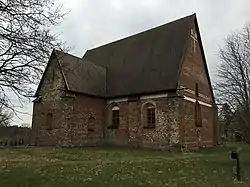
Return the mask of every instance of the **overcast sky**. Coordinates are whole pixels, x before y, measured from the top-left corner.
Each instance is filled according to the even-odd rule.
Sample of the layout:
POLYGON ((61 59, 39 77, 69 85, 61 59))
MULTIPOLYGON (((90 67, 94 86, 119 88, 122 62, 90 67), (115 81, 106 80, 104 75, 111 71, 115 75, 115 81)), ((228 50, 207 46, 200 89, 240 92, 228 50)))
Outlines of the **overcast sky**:
MULTIPOLYGON (((213 81, 216 70, 216 66, 219 62, 217 56, 218 47, 223 46, 223 41, 225 37, 234 31, 242 28, 248 22, 250 22, 250 13, 249 9, 250 5, 250 0, 69 0, 56 0, 56 3, 62 5, 65 12, 69 12, 65 19, 60 26, 56 28, 56 32, 61 33, 60 38, 65 41, 72 47, 72 54, 82 57, 86 50, 110 42, 151 28, 191 14, 196 13, 200 30, 210 75, 213 81)), ((13 124, 19 124, 25 122, 31 123, 32 103, 24 105, 26 106, 21 110, 30 114, 28 115, 20 115, 23 121, 15 118, 13 124)))

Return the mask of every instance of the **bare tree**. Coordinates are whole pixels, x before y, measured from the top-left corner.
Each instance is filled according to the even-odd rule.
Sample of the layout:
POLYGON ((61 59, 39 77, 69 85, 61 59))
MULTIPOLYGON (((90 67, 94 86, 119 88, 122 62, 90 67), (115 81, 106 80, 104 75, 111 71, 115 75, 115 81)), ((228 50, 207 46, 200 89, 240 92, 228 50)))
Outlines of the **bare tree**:
POLYGON ((232 110, 229 104, 228 103, 224 103, 226 104, 223 104, 219 114, 221 121, 221 125, 223 125, 223 134, 227 140, 228 137, 228 131, 229 127, 232 123, 235 116, 235 114, 232 110))
POLYGON ((0 104, 13 109, 13 104, 11 104, 11 100, 8 93, 13 93, 21 100, 25 97, 31 97, 34 93, 32 88, 38 83, 52 49, 55 48, 60 48, 64 45, 58 39, 58 35, 53 34, 52 31, 53 27, 57 25, 64 16, 64 14, 60 13, 60 8, 54 5, 54 0, 0 0, 0 104))
POLYGON ((219 54, 220 59, 221 63, 218 69, 218 80, 216 83, 215 88, 217 95, 222 103, 228 103, 232 109, 238 113, 242 119, 244 128, 244 132, 248 135, 250 135, 250 24, 247 24, 242 30, 231 35, 226 39, 224 48, 220 49, 219 54))
POLYGON ((11 122, 11 120, 13 116, 13 114, 4 108, 3 104, 1 107, 0 105, 0 127, 5 126, 9 126, 11 122))

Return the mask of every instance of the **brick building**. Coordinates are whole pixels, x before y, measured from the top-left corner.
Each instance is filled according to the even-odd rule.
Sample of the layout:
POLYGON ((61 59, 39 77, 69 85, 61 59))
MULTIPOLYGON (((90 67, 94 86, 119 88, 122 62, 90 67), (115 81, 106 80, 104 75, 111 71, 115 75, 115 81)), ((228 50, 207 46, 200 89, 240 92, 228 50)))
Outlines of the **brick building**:
POLYGON ((175 21, 87 51, 84 56, 80 58, 55 50, 52 53, 35 95, 33 113, 32 136, 33 143, 40 146, 78 146, 113 145, 167 149, 174 147, 187 147, 212 146, 217 143, 217 112, 197 21, 196 15, 194 14, 175 21))

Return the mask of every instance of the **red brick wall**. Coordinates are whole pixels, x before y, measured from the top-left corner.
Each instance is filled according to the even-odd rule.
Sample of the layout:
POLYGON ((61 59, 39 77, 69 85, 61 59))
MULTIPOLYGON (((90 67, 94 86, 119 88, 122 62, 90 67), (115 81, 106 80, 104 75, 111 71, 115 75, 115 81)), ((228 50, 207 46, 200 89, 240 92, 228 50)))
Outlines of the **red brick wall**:
MULTIPOLYGON (((195 46, 195 53, 194 48, 193 38, 189 37, 186 50, 185 52, 179 77, 179 87, 180 86, 190 89, 188 90, 184 90, 180 93, 194 99, 200 101, 213 105, 212 94, 207 77, 203 60, 201 50, 198 43, 199 39, 195 46), (195 95, 195 83, 198 83, 199 93, 198 99, 195 95)), ((197 128, 194 122, 194 111, 195 103, 190 101, 183 101, 180 116, 182 120, 181 128, 181 132, 182 137, 183 145, 193 146, 197 146, 197 128)), ((202 146, 209 146, 213 144, 215 137, 215 115, 216 111, 214 107, 213 108, 202 105, 201 104, 202 122, 201 132, 202 146)), ((194 26, 193 29, 197 31, 194 26)))
MULTIPOLYGON (((187 43, 187 46, 183 60, 179 79, 179 85, 184 86, 192 90, 195 90, 195 83, 198 83, 199 87, 199 93, 209 97, 210 101, 206 101, 201 97, 198 99, 203 100, 206 102, 212 102, 212 95, 205 69, 205 66, 202 58, 202 54, 198 42, 196 42, 195 48, 195 53, 193 47, 194 46, 193 39, 192 40, 190 36, 187 43)), ((184 94, 188 94, 193 97, 193 94, 190 95, 190 93, 186 93, 184 94)))
MULTIPOLYGON (((181 135, 182 133, 182 144, 183 146, 192 147, 196 147, 198 146, 197 127, 195 127, 194 114, 194 105, 195 103, 188 101, 183 100, 182 102, 183 102, 182 106, 183 108, 182 112, 183 118, 183 125, 181 135)), ((203 146, 212 146, 213 144, 213 138, 214 134, 213 129, 213 118, 214 120, 213 112, 213 108, 201 105, 202 121, 202 127, 200 128, 201 132, 201 142, 203 146)))
POLYGON ((87 96, 83 95, 76 95, 76 97, 74 100, 73 116, 72 118, 74 129, 73 135, 74 135, 72 144, 80 146, 87 145, 96 145, 101 142, 104 135, 105 114, 106 106, 105 100, 97 98, 87 96), (90 117, 94 117, 94 120, 92 128, 93 131, 89 131, 88 128, 90 123, 89 122, 90 117))

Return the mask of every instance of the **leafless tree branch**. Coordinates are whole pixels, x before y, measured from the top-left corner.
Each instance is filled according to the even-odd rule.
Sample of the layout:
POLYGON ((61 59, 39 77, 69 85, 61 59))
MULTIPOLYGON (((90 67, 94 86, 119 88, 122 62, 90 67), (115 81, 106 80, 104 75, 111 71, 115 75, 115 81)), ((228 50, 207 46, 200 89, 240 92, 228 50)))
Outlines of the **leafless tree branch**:
POLYGON ((56 7, 53 0, 0 0, 0 104, 2 104, 8 108, 14 109, 6 92, 8 90, 15 94, 21 102, 23 97, 32 97, 34 94, 33 86, 37 84, 40 79, 46 63, 53 48, 58 48, 64 50, 64 44, 58 40, 58 36, 52 33, 52 28, 61 22, 65 14, 61 13, 60 7, 56 7))
POLYGON ((220 102, 229 104, 232 109, 236 112, 238 117, 240 117, 244 124, 240 124, 246 129, 242 130, 248 135, 250 135, 250 24, 247 24, 241 31, 233 34, 226 38, 224 48, 219 50, 219 56, 221 63, 218 69, 218 80, 215 84, 215 90, 220 102))

